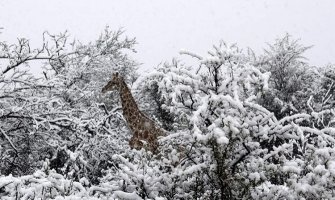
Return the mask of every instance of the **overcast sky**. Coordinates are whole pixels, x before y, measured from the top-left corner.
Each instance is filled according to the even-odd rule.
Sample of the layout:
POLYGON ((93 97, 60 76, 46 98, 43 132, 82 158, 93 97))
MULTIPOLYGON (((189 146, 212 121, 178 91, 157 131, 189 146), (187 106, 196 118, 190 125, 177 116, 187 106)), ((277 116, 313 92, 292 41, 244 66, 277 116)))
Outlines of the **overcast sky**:
POLYGON ((41 43, 42 33, 47 30, 52 33, 59 33, 67 29, 71 36, 81 41, 94 41, 107 24, 114 30, 123 27, 128 36, 137 38, 138 45, 136 47, 138 53, 133 57, 143 64, 140 70, 149 69, 164 61, 168 61, 177 56, 180 49, 186 49, 203 55, 213 44, 217 44, 222 39, 230 43, 236 43, 241 47, 250 47, 260 53, 267 43, 273 43, 274 39, 288 33, 296 38, 300 38, 303 45, 315 45, 306 55, 312 65, 325 65, 329 63, 335 63, 335 0, 233 0, 229 1, 219 0, 169 0, 163 1, 157 0, 31 0, 0 0, 0 27, 4 28, 1 32, 0 39, 12 42, 18 37, 25 37, 30 39, 36 46, 41 43))

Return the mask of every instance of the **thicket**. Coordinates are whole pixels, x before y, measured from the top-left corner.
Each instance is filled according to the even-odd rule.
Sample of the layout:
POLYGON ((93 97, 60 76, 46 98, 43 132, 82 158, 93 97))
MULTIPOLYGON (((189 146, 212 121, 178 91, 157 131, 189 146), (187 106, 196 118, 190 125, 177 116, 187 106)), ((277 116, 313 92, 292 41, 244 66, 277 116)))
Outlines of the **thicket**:
POLYGON ((41 48, 32 48, 28 39, 21 39, 15 44, 0 43, 0 198, 5 199, 200 199, 328 199, 335 197, 335 118, 335 66, 331 65, 314 67, 309 65, 303 54, 311 47, 304 46, 287 34, 265 48, 264 53, 258 56, 250 50, 245 52, 237 46, 221 42, 203 56, 187 51, 179 52, 195 59, 199 65, 189 65, 174 59, 159 66, 150 73, 140 75, 137 71, 138 64, 130 55, 135 52, 136 40, 127 38, 122 31, 112 31, 106 28, 96 41, 86 44, 78 42, 69 43, 67 33, 56 35, 45 33, 41 48), (147 151, 130 149, 128 143, 131 134, 122 115, 122 109, 117 91, 102 96, 100 90, 116 70, 124 77, 142 111, 168 131, 168 135, 160 139, 160 154, 154 155, 147 151), (43 69, 42 75, 31 74, 31 68, 37 65, 43 69))

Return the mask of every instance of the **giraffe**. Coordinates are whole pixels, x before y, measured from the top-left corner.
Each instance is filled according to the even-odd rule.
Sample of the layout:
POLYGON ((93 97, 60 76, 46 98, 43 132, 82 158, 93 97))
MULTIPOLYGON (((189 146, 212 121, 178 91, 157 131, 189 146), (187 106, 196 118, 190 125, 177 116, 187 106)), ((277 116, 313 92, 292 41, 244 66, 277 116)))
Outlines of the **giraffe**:
POLYGON ((112 74, 112 78, 107 84, 107 85, 102 88, 102 93, 105 93, 109 91, 116 90, 118 91, 120 96, 122 107, 124 117, 133 135, 129 142, 130 148, 140 149, 143 147, 151 152, 156 153, 158 146, 158 137, 164 135, 164 131, 153 122, 153 121, 140 111, 129 89, 122 76, 120 76, 118 72, 112 74))

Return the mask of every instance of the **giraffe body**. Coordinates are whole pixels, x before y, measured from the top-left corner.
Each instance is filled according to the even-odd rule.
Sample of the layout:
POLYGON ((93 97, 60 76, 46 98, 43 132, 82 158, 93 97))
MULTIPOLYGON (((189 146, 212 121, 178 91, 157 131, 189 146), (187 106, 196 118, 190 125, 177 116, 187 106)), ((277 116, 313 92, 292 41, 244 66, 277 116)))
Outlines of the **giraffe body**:
POLYGON ((130 148, 140 149, 143 147, 155 153, 158 147, 158 140, 157 142, 158 137, 163 135, 164 131, 159 127, 149 118, 140 111, 127 85, 122 77, 117 74, 119 73, 114 73, 112 76, 112 80, 108 82, 108 83, 102 90, 103 93, 113 90, 118 90, 120 95, 123 112, 123 115, 126 120, 129 127, 133 135, 129 142, 130 148))

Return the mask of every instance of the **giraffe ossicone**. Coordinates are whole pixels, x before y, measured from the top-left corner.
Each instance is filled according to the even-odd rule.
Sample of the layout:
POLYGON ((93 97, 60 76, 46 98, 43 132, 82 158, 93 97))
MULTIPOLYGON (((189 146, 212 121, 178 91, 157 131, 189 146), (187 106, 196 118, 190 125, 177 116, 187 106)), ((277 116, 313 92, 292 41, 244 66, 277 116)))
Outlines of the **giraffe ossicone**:
POLYGON ((133 135, 129 142, 130 148, 140 149, 143 147, 148 150, 154 153, 157 153, 158 143, 158 137, 164 135, 164 131, 149 118, 139 110, 135 100, 134 99, 129 88, 128 87, 122 76, 120 76, 118 72, 112 74, 112 78, 107 84, 107 85, 102 88, 102 93, 105 93, 109 91, 116 90, 118 91, 120 96, 124 118, 125 118, 130 129, 133 135))

